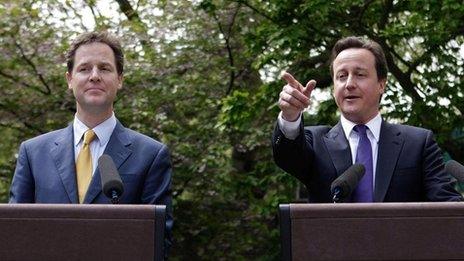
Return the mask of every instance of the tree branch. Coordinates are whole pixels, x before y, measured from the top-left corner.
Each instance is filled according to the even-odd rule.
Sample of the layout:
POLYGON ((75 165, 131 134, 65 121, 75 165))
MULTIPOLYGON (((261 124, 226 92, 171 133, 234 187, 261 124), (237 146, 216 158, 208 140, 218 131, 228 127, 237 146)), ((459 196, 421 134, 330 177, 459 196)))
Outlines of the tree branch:
POLYGON ((90 9, 92 14, 97 28, 100 27, 99 20, 98 22, 98 17, 94 9, 94 1, 85 0, 84 2, 85 2, 90 9))
MULTIPOLYGON (((40 128, 29 123, 28 122, 28 121, 22 119, 21 115, 18 111, 7 106, 1 103, 0 102, 0 107, 2 110, 7 112, 13 115, 16 120, 14 121, 17 122, 21 122, 25 127, 38 133, 44 133, 44 130, 40 129, 40 128), (22 120, 17 120, 20 119, 22 120)), ((11 126, 12 125, 8 126, 11 127, 11 126)), ((21 130, 23 130, 22 127, 21 130)))
MULTIPOLYGON (((66 3, 67 7, 69 7, 73 12, 75 16, 79 18, 79 22, 82 28, 83 29, 87 31, 91 29, 87 28, 83 22, 83 17, 80 12, 77 11, 73 4, 74 3, 66 3)), ((64 10, 67 16, 70 16, 67 10, 65 8, 64 10)))
POLYGON ((221 22, 214 11, 212 14, 213 18, 216 22, 218 26, 219 30, 224 37, 226 50, 227 50, 230 70, 229 77, 229 82, 228 87, 225 95, 229 95, 233 89, 234 85, 234 82, 236 78, 236 72, 233 53, 231 44, 230 40, 232 32, 232 29, 234 25, 236 17, 241 6, 241 5, 242 4, 238 3, 233 13, 229 23, 228 24, 227 32, 225 32, 221 22))
POLYGON ((40 90, 41 93, 46 95, 50 95, 51 93, 51 89, 45 80, 42 74, 38 72, 38 71, 34 63, 26 56, 24 51, 21 45, 16 40, 14 41, 16 46, 19 50, 21 54, 22 57, 26 62, 32 69, 37 76, 40 82, 45 86, 46 90, 47 91, 44 91, 40 90))
POLYGON ((148 41, 149 37, 147 28, 146 24, 142 21, 138 13, 131 5, 128 0, 116 0, 116 1, 119 5, 120 9, 122 12, 127 18, 131 23, 132 28, 134 32, 141 33, 143 34, 139 39, 142 46, 146 54, 151 53, 152 53, 153 50, 148 41))
POLYGON ((270 16, 268 15, 264 12, 258 9, 249 3, 245 0, 238 0, 234 2, 236 2, 245 6, 249 8, 255 12, 259 15, 276 24, 280 23, 279 22, 279 21, 274 19, 270 16))
POLYGON ((33 86, 23 81, 18 78, 8 74, 0 70, 0 76, 2 76, 7 79, 11 81, 19 84, 25 87, 30 88, 39 92, 43 94, 48 94, 41 89, 35 86, 33 86))
POLYGON ((385 51, 386 60, 391 73, 392 73, 406 92, 406 93, 412 97, 413 101, 413 102, 420 101, 421 99, 420 95, 418 93, 415 88, 415 84, 411 81, 409 73, 404 73, 396 64, 393 58, 391 49, 383 40, 377 39, 376 41, 380 44, 385 51))

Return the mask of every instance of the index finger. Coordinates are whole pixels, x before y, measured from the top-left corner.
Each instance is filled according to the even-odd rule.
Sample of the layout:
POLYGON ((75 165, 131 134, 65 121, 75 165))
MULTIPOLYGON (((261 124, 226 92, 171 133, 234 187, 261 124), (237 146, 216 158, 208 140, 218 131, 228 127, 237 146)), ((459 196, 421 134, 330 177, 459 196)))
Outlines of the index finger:
POLYGON ((282 76, 282 80, 283 78, 288 84, 294 88, 298 89, 298 90, 302 91, 303 89, 304 88, 302 84, 295 79, 290 73, 286 72, 284 72, 282 76))

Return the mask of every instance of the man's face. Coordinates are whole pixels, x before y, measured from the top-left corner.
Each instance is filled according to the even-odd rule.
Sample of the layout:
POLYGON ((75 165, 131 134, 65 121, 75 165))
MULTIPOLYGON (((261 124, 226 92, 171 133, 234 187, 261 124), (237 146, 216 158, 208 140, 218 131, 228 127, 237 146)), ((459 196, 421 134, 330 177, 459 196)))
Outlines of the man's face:
POLYGON ((72 90, 76 99, 78 110, 91 111, 97 113, 99 112, 112 111, 113 102, 116 97, 117 90, 122 87, 122 75, 118 75, 115 63, 115 57, 111 48, 107 44, 97 42, 80 46, 76 51, 74 59, 74 66, 71 73, 66 73, 68 88, 72 90))
POLYGON ((378 79, 375 64, 375 57, 369 50, 358 48, 350 48, 339 53, 333 63, 333 75, 334 88, 333 93, 336 103, 344 117, 353 122, 360 124, 366 123, 378 114, 379 108, 379 101, 381 94, 385 91, 386 79, 378 79))

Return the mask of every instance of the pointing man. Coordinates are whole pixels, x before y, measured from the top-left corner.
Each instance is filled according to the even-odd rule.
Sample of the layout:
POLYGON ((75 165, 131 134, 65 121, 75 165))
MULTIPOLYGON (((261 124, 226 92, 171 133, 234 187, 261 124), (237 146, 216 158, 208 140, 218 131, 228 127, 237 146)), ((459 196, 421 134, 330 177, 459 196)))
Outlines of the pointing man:
POLYGON ((313 79, 304 86, 288 73, 283 74, 283 78, 287 83, 280 94, 279 105, 281 109, 273 136, 273 146, 274 158, 277 165, 303 182, 307 186, 310 202, 332 202, 330 186, 333 181, 354 163, 359 163, 365 166, 366 172, 349 200, 355 202, 461 201, 462 197, 454 188, 449 176, 445 174, 442 155, 431 131, 415 127, 389 123, 382 119, 379 109, 380 99, 386 88, 387 76, 387 65, 382 48, 375 42, 355 37, 347 37, 338 41, 333 48, 330 68, 334 86, 333 95, 341 114, 340 120, 335 127, 321 126, 303 127, 302 111, 310 105, 310 95, 316 84, 313 79))

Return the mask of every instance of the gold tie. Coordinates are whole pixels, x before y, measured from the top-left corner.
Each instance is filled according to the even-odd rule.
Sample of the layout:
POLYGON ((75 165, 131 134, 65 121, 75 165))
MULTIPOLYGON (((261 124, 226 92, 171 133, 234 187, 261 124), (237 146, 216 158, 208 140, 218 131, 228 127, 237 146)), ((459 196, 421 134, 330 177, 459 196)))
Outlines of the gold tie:
POLYGON ((93 168, 92 163, 92 157, 90 149, 90 144, 95 137, 96 136, 93 130, 90 129, 84 133, 84 139, 82 147, 77 159, 76 166, 77 180, 79 199, 79 203, 83 203, 86 193, 92 177, 92 172, 93 168))

